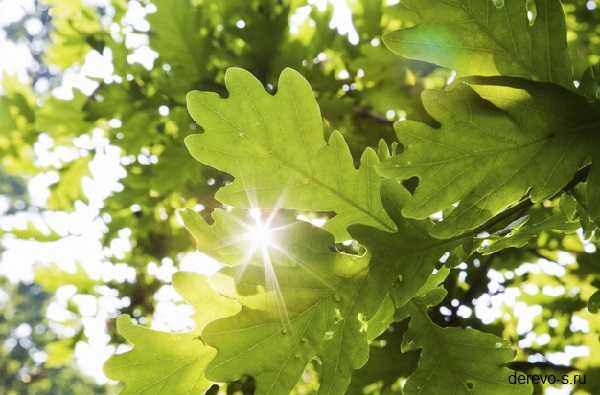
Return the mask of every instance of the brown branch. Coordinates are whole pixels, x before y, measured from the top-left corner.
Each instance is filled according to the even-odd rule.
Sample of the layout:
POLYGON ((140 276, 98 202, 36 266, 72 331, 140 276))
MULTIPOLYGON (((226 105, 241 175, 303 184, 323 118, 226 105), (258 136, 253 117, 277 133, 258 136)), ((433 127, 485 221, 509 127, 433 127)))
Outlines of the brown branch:
POLYGON ((546 361, 535 362, 523 361, 514 361, 505 365, 509 368, 514 370, 527 372, 534 369, 549 370, 553 370, 559 372, 569 372, 577 370, 574 366, 562 365, 554 364, 550 362, 546 361))
MULTIPOLYGON (((486 222, 469 233, 476 235, 482 232, 491 230, 495 226, 506 220, 519 218, 518 217, 528 211, 534 204, 528 196, 514 206, 508 208, 486 222)), ((586 165, 578 171, 570 182, 566 186, 549 198, 552 199, 558 196, 562 193, 570 190, 578 184, 586 179, 590 169, 590 165, 586 165)))

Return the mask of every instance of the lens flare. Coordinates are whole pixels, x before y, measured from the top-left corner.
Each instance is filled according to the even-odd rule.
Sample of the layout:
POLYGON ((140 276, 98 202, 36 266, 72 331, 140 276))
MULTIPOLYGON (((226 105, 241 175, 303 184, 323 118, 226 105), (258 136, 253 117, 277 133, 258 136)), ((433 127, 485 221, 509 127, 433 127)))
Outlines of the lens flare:
POLYGON ((250 209, 250 215, 255 223, 251 225, 246 225, 247 229, 244 239, 250 241, 254 250, 262 250, 274 246, 273 235, 273 229, 271 229, 269 220, 264 223, 262 222, 260 210, 254 209, 250 209))
POLYGON ((263 220, 261 210, 256 208, 252 208, 249 213, 253 223, 240 223, 245 231, 242 240, 250 242, 250 247, 241 265, 240 270, 237 275, 238 279, 241 278, 250 261, 257 255, 261 258, 265 276, 265 283, 267 291, 272 293, 274 299, 268 298, 267 301, 273 303, 272 309, 276 311, 281 322, 284 327, 290 328, 291 324, 282 291, 277 278, 271 256, 271 249, 281 251, 282 249, 275 243, 274 233, 283 228, 273 228, 271 224, 278 210, 273 210, 264 222, 263 220))
MULTIPOLYGON (((257 200, 252 192, 246 190, 249 205, 253 208, 249 209, 249 218, 243 220, 240 218, 236 219, 242 230, 235 240, 230 241, 227 245, 245 243, 247 247, 235 276, 236 283, 241 280, 248 266, 257 259, 263 267, 265 279, 266 301, 272 311, 276 313, 285 331, 289 332, 293 330, 283 293, 277 277, 275 260, 283 258, 287 261, 299 266, 309 275, 317 279, 327 287, 333 289, 333 287, 307 266, 283 245, 279 244, 284 233, 280 233, 295 223, 273 226, 284 199, 285 193, 281 194, 273 208, 269 210, 267 215, 258 208, 257 200)), ((323 226, 322 222, 318 225, 313 223, 313 226, 323 226)))

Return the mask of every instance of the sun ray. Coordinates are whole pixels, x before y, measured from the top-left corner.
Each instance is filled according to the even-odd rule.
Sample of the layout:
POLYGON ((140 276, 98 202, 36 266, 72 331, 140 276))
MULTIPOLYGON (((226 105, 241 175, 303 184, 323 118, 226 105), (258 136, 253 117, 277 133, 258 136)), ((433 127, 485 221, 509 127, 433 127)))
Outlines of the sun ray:
POLYGON ((279 231, 286 226, 271 228, 270 225, 275 217, 276 211, 272 212, 265 222, 262 218, 262 213, 260 209, 254 208, 248 212, 252 222, 248 223, 236 218, 235 221, 240 225, 244 232, 240 238, 240 242, 248 242, 249 246, 239 266, 240 267, 235 276, 236 282, 239 282, 249 265, 255 257, 261 258, 265 279, 266 301, 276 313, 280 320, 283 327, 287 330, 291 325, 288 312, 283 294, 280 287, 270 253, 270 249, 276 247, 273 235, 274 232, 279 231))
POLYGON ((240 237, 227 242, 223 247, 238 243, 248 243, 247 250, 239 263, 239 268, 234 275, 236 283, 241 280, 249 265, 260 262, 263 268, 265 281, 266 302, 278 316, 284 329, 291 330, 291 324, 285 298, 278 280, 276 270, 276 264, 271 253, 275 252, 299 267, 326 287, 334 290, 334 286, 327 282, 324 278, 304 264, 291 253, 277 243, 276 234, 294 225, 296 222, 273 226, 281 207, 285 194, 280 195, 272 209, 268 210, 268 215, 264 216, 265 212, 258 207, 256 196, 246 189, 246 195, 250 208, 248 212, 250 217, 248 221, 234 216, 234 221, 239 225, 243 232, 240 237))
POLYGON ((271 246, 279 252, 295 263, 296 265, 302 269, 308 274, 320 282, 326 287, 330 289, 334 289, 335 287, 329 283, 317 273, 309 268, 308 266, 303 263, 286 250, 276 245, 271 246))
POLYGON ((285 300, 282 293, 270 256, 269 252, 267 248, 262 248, 262 253, 264 265, 265 278, 265 282, 267 286, 267 291, 271 291, 274 292, 274 297, 275 311, 277 311, 278 316, 284 329, 291 329, 292 325, 289 316, 285 300))

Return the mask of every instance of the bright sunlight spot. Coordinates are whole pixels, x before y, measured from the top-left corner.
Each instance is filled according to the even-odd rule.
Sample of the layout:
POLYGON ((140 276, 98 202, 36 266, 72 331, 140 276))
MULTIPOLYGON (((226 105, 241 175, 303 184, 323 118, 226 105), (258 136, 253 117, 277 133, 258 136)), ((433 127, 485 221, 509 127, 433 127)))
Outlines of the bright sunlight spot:
POLYGON ((273 231, 270 227, 269 221, 263 223, 261 216, 260 210, 256 209, 251 209, 250 214, 255 223, 249 226, 244 238, 246 240, 251 241, 253 249, 258 250, 265 249, 273 245, 273 241, 272 234, 273 231))

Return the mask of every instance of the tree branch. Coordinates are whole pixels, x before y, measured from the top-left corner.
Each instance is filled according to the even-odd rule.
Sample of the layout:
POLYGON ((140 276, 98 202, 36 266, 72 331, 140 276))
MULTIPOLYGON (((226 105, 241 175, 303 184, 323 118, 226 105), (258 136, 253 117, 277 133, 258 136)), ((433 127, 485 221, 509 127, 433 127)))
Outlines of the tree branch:
POLYGON ((546 361, 535 362, 523 361, 514 361, 505 365, 509 368, 514 370, 527 372, 534 369, 549 370, 553 370, 559 372, 569 372, 577 370, 574 366, 562 365, 554 364, 550 362, 546 361))
MULTIPOLYGON (((495 226, 504 221, 515 217, 515 218, 523 214, 535 204, 527 197, 526 197, 514 206, 511 207, 501 212, 480 226, 474 229, 471 233, 475 235, 482 232, 491 230, 495 226)), ((576 186, 579 183, 586 180, 588 174, 591 166, 587 165, 580 169, 579 169, 571 181, 566 186, 556 193, 552 195, 549 199, 552 199, 558 196, 562 193, 570 190, 576 186)))
POLYGON ((355 113, 359 118, 368 118, 378 123, 384 124, 392 126, 395 123, 384 116, 367 109, 357 109, 356 108, 355 113))

